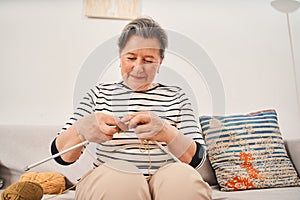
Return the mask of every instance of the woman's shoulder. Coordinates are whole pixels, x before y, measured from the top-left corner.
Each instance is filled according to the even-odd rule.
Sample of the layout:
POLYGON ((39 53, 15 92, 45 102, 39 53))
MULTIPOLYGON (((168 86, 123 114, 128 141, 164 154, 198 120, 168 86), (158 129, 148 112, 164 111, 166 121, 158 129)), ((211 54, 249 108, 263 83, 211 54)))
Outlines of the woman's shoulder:
POLYGON ((170 85, 163 84, 159 83, 157 88, 163 90, 173 92, 178 93, 182 91, 182 88, 180 86, 170 85))
POLYGON ((105 90, 116 89, 120 87, 120 82, 100 82, 96 83, 95 87, 99 90, 105 90))
POLYGON ((110 82, 106 83, 102 82, 98 82, 93 86, 95 87, 92 87, 88 93, 93 96, 97 96, 98 98, 99 94, 109 94, 116 93, 120 87, 120 86, 118 82, 110 82))

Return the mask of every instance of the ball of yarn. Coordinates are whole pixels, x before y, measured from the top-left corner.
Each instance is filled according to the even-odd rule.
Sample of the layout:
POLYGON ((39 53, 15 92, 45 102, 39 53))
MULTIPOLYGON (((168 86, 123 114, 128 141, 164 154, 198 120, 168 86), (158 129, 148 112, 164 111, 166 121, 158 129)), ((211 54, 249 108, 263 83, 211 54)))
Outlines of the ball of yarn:
POLYGON ((62 175, 58 173, 54 172, 26 172, 20 177, 20 181, 28 181, 35 182, 41 185, 45 194, 58 194, 62 193, 65 189, 66 185, 65 177, 62 175))
POLYGON ((1 200, 41 200, 43 196, 43 188, 37 183, 26 181, 24 182, 18 182, 11 185, 5 189, 1 195, 1 200))

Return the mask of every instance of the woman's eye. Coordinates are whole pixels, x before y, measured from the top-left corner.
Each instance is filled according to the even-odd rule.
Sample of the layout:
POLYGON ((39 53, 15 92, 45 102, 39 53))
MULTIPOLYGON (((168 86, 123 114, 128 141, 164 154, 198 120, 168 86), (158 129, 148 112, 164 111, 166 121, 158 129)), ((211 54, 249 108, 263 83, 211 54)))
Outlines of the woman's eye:
POLYGON ((135 58, 133 57, 127 57, 128 60, 135 60, 135 58))
POLYGON ((143 60, 147 63, 153 63, 153 61, 151 60, 143 60))

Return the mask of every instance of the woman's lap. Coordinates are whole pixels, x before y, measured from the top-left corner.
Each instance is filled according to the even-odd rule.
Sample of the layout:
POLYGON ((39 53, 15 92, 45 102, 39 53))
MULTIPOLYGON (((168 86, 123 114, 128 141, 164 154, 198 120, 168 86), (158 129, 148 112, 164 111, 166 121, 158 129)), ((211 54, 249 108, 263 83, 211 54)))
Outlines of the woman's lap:
MULTIPOLYGON (((78 184, 76 190, 76 199, 85 200, 98 200, 107 199, 111 200, 116 199, 146 200, 177 199, 211 199, 211 190, 207 183, 205 183, 199 173, 190 166, 182 163, 174 163, 161 167, 151 178, 149 182, 145 179, 144 175, 140 173, 136 167, 128 164, 126 170, 122 170, 118 167, 113 167, 105 164, 98 167, 84 177, 82 179, 78 184)), ((121 162, 120 166, 124 166, 124 162, 121 162)))

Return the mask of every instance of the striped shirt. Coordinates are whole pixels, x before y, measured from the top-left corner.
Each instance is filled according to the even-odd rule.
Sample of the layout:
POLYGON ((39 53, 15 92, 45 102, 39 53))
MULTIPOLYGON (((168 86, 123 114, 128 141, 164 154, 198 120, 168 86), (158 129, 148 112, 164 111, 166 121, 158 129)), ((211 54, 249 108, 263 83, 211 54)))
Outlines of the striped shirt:
MULTIPOLYGON (((167 86, 160 84, 153 88, 146 91, 133 91, 121 82, 117 83, 99 84, 89 91, 82 100, 73 115, 62 129, 61 132, 69 128, 75 121, 84 116, 96 112, 101 112, 117 116, 121 118, 125 115, 142 111, 151 111, 172 125, 178 128, 181 133, 191 138, 201 144, 205 144, 200 132, 199 125, 195 119, 190 101, 180 87, 174 86, 167 86)), ((149 146, 143 145, 137 137, 132 129, 119 134, 115 134, 112 140, 99 144, 95 148, 95 156, 96 160, 93 165, 97 166, 111 160, 120 160, 132 163, 145 175, 152 174, 163 165, 174 161, 169 154, 166 153, 155 144, 149 141, 149 146)), ((160 144, 166 146, 165 142, 160 144)), ((201 156, 205 157, 205 153, 201 156)))

